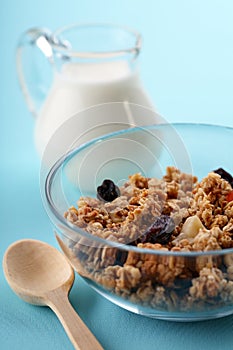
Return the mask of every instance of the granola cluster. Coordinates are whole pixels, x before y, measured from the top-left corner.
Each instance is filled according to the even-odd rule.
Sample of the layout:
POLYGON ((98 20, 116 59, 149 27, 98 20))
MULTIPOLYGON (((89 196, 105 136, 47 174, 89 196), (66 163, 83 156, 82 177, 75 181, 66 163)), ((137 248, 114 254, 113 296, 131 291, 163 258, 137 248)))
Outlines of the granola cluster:
POLYGON ((165 176, 161 179, 144 177, 140 174, 129 175, 129 180, 121 186, 119 196, 110 202, 95 198, 83 197, 78 200, 78 207, 71 207, 65 214, 68 221, 82 228, 92 235, 117 243, 121 243, 125 246, 108 246, 97 239, 94 244, 92 238, 84 237, 77 242, 69 241, 68 245, 72 253, 72 262, 77 271, 82 275, 101 285, 108 290, 133 302, 163 310, 190 311, 229 305, 233 305, 233 250, 225 254, 224 249, 233 248, 233 201, 229 195, 233 190, 231 184, 217 173, 211 172, 199 182, 195 176, 183 173, 175 167, 168 167, 165 176), (200 254, 190 254, 190 252, 200 252, 200 254), (168 218, 169 224, 165 225, 168 218))

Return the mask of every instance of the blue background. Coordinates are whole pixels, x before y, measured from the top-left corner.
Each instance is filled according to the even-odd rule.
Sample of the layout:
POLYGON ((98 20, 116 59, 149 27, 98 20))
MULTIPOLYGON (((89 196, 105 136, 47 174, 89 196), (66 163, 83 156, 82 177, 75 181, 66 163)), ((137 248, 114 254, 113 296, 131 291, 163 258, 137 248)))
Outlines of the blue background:
MULTIPOLYGON (((0 255, 1 261, 5 250, 10 243, 20 238, 37 238, 56 245, 50 224, 41 202, 39 183, 40 162, 35 150, 33 137, 34 121, 27 109, 17 82, 15 63, 15 51, 19 35, 30 27, 37 26, 48 27, 53 30, 61 26, 76 22, 114 22, 130 26, 141 32, 144 40, 141 58, 141 73, 144 84, 160 113, 169 121, 193 121, 233 126, 233 2, 229 0, 154 0, 114 0, 53 1, 1 0, 0 13, 0 79, 1 133, 0 230, 0 255)), ((117 307, 96 294, 77 276, 70 298, 73 305, 83 319, 107 350, 147 349, 231 349, 233 342, 233 316, 217 320, 195 323, 178 323, 153 320, 132 314, 117 307)), ((37 350, 46 348, 53 349, 73 349, 57 319, 49 309, 28 305, 16 297, 5 281, 2 270, 0 270, 0 349, 24 349, 37 350)))

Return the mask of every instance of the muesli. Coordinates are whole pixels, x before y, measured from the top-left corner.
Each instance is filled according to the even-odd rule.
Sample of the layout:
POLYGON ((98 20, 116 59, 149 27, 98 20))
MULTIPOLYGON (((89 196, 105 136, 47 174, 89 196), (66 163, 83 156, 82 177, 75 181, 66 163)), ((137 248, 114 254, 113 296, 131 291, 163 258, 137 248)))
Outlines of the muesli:
POLYGON ((69 241, 69 246, 75 259, 75 267, 80 274, 92 280, 112 292, 142 305, 167 310, 187 310, 212 308, 233 303, 233 250, 223 255, 223 249, 233 248, 233 179, 230 174, 221 168, 211 172, 199 182, 195 176, 183 173, 175 167, 168 167, 165 174, 161 179, 144 177, 140 174, 133 174, 120 188, 107 178, 97 189, 97 198, 83 197, 79 198, 77 208, 73 206, 66 211, 65 217, 68 221, 95 236, 126 245, 126 249, 112 247, 102 244, 91 244, 91 239, 84 237, 77 242, 69 241), (206 254, 191 254, 191 252, 203 252, 206 254), (162 254, 170 251, 177 254, 162 254), (141 249, 130 249, 130 245, 141 249), (211 254, 216 250, 220 254, 211 254), (188 254, 179 255, 180 252, 188 254))

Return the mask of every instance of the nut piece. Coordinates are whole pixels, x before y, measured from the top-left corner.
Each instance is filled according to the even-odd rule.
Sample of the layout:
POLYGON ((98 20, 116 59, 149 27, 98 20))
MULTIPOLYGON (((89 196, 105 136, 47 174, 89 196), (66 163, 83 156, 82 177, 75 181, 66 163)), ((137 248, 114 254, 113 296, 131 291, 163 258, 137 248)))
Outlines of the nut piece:
POLYGON ((198 233, 201 228, 205 228, 204 227, 198 216, 194 215, 196 216, 194 216, 187 218, 182 228, 181 233, 183 233, 188 237, 194 238, 198 233))
POLYGON ((186 239, 191 242, 193 241, 193 240, 199 232, 200 229, 204 229, 204 227, 201 221, 197 215, 193 215, 195 216, 188 217, 182 227, 181 232, 179 235, 172 243, 175 244, 179 243, 181 240, 186 239))

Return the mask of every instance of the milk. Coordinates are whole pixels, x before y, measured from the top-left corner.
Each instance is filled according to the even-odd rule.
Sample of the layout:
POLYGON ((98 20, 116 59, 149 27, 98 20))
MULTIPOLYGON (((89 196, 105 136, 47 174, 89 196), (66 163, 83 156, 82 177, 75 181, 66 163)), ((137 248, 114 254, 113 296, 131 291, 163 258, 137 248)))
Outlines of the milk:
POLYGON ((40 155, 42 155, 46 146, 50 141, 54 152, 53 160, 68 151, 75 144, 76 146, 91 139, 106 133, 137 125, 151 124, 155 123, 155 113, 148 116, 144 113, 135 116, 127 102, 131 102, 140 105, 148 107, 153 107, 140 81, 138 72, 130 67, 128 62, 124 60, 114 61, 98 63, 73 63, 69 62, 63 65, 61 71, 55 73, 54 81, 49 93, 36 121, 35 136, 36 147, 40 155), (124 111, 118 104, 108 105, 99 108, 100 104, 124 101, 124 111), (89 107, 95 106, 98 105, 95 109, 92 108, 88 111, 84 111, 89 107))

